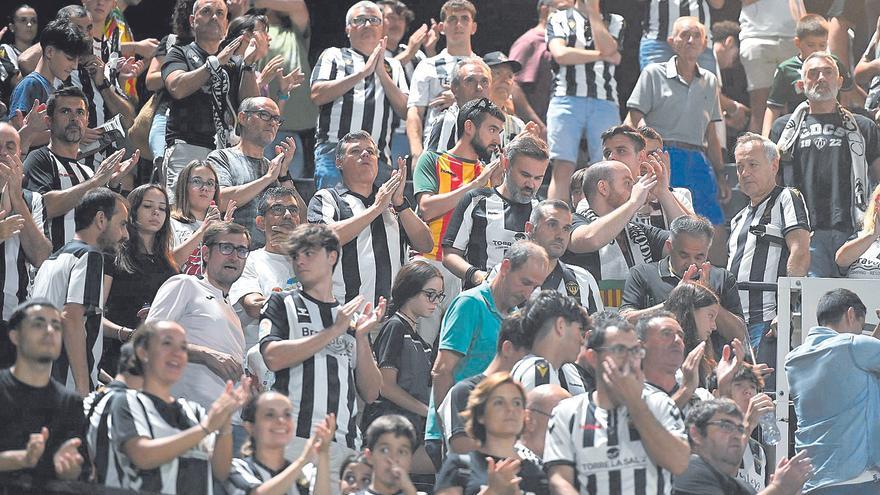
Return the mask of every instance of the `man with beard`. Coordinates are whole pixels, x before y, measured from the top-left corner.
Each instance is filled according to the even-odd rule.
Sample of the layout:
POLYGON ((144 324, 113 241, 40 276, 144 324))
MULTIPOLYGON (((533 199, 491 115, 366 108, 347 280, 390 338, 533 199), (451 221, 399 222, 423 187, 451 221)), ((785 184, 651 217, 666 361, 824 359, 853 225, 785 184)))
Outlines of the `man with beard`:
POLYGON ((266 240, 265 247, 252 251, 248 257, 242 275, 232 286, 229 293, 230 300, 234 306, 244 329, 246 345, 244 349, 249 349, 257 343, 260 311, 270 295, 275 292, 283 292, 296 288, 298 283, 286 249, 286 244, 294 228, 300 224, 305 207, 300 205, 293 190, 280 187, 271 187, 264 192, 258 202, 256 215, 256 227, 263 233, 266 240))
POLYGON ((502 159, 504 174, 503 182, 497 188, 474 190, 464 196, 453 213, 443 239, 443 265, 462 280, 466 289, 483 283, 489 270, 501 262, 507 249, 517 240, 525 238, 525 225, 531 214, 532 209, 538 202, 535 197, 544 177, 549 161, 548 147, 544 141, 529 134, 523 134, 509 144, 502 159))
POLYGON ((815 52, 805 59, 801 70, 802 78, 796 85, 808 98, 790 114, 779 118, 773 123, 770 139, 778 144, 780 156, 781 185, 797 188, 803 194, 813 231, 810 243, 810 275, 821 277, 840 277, 835 261, 835 253, 853 233, 861 221, 870 200, 871 186, 880 176, 880 130, 871 119, 850 112, 838 104, 837 95, 843 81, 835 61, 828 52, 815 52))
POLYGON ((641 363, 645 353, 632 326, 622 318, 601 319, 590 333, 586 358, 591 368, 597 371, 597 390, 561 401, 551 413, 543 458, 552 493, 574 494, 579 492, 605 495, 636 493, 671 493, 671 476, 683 473, 687 467, 690 450, 685 439, 684 424, 679 410, 668 396, 648 393, 645 387, 641 363))
POLYGON ((264 157, 264 148, 274 141, 279 127, 283 123, 278 106, 273 100, 263 97, 246 98, 239 108, 237 129, 242 140, 234 147, 212 151, 206 159, 215 166, 220 188, 220 209, 225 211, 230 201, 235 201, 234 221, 250 230, 252 248, 262 248, 267 241, 263 231, 255 223, 258 198, 263 191, 277 184, 289 189, 294 195, 299 212, 305 212, 306 205, 296 190, 288 171, 296 150, 295 141, 291 136, 275 146, 276 157, 270 161, 264 157))
MULTIPOLYGON (((172 389, 172 396, 184 397, 197 402, 207 409, 224 392, 226 381, 238 382, 242 375, 245 349, 245 340, 241 324, 229 299, 230 288, 241 276, 249 253, 250 239, 247 229, 240 225, 228 222, 215 222, 205 230, 201 252, 204 268, 203 276, 180 274, 169 279, 159 288, 145 322, 161 320, 175 321, 187 330, 187 342, 189 362, 181 378, 172 389)), ((233 422, 234 449, 240 447, 246 437, 243 427, 233 422)))
POLYGON ((10 318, 10 337, 16 348, 16 359, 12 368, 0 370, 0 472, 0 480, 27 475, 36 483, 54 479, 74 480, 80 477, 86 453, 83 438, 87 424, 84 417, 81 397, 51 378, 53 362, 61 356, 63 335, 62 313, 52 302, 41 298, 33 298, 15 308, 10 318))
MULTIPOLYGON (((441 153, 427 151, 421 156, 415 169, 413 181, 419 216, 429 225, 435 247, 429 252, 423 252, 418 255, 440 270, 444 277, 444 289, 447 295, 445 301, 432 316, 424 319, 420 325, 420 335, 428 342, 433 342, 439 331, 441 319, 449 303, 460 291, 461 281, 442 265, 443 251, 441 241, 446 230, 453 210, 467 193, 485 187, 494 171, 498 170, 500 162, 496 161, 488 166, 482 165, 491 159, 491 152, 498 148, 504 120, 504 113, 486 98, 469 101, 463 105, 457 117, 461 122, 462 135, 451 150, 441 153)), ((475 64, 469 64, 458 68, 467 73, 458 86, 481 86, 480 80, 482 72, 470 73, 481 67, 475 64)))
MULTIPOLYGON (((741 461, 748 437, 743 413, 731 399, 718 399, 698 403, 687 416, 687 435, 693 451, 686 472, 675 478, 672 494, 677 495, 751 495, 757 493, 753 488, 735 477, 741 461)), ((780 460, 768 486, 760 491, 758 495, 792 495, 800 493, 804 483, 812 476, 812 465, 805 449, 792 458, 780 460)), ((849 491, 846 493, 870 493, 865 491, 849 491)))
POLYGON ((104 256, 114 257, 120 244, 127 239, 128 203, 122 196, 106 188, 100 188, 86 193, 76 208, 74 217, 76 230, 74 238, 50 256, 41 266, 34 280, 33 297, 47 297, 55 306, 63 309, 63 347, 62 352, 53 369, 53 376, 61 383, 83 396, 87 395, 98 386, 98 364, 102 356, 103 342, 101 327, 104 302, 103 280, 104 274, 104 256))
POLYGON ((47 230, 55 251, 74 237, 75 214, 73 210, 88 191, 106 185, 112 188, 121 187, 120 178, 126 175, 138 161, 139 153, 135 153, 129 160, 121 161, 123 150, 110 155, 94 170, 77 162, 78 153, 88 120, 87 100, 80 89, 72 86, 65 86, 56 90, 47 102, 46 119, 50 132, 50 144, 30 153, 24 162, 24 189, 42 194, 46 217, 51 219, 47 230))
POLYGON ((197 0, 194 4, 190 22, 195 40, 188 45, 174 46, 169 50, 162 68, 162 77, 170 97, 166 134, 166 150, 163 163, 164 180, 171 204, 175 203, 174 188, 179 173, 192 159, 204 160, 212 150, 226 148, 235 122, 235 110, 244 98, 259 95, 255 75, 254 65, 257 51, 255 41, 251 41, 241 62, 232 62, 232 56, 241 44, 241 38, 237 38, 220 51, 218 47, 227 34, 227 4, 222 0, 197 0))

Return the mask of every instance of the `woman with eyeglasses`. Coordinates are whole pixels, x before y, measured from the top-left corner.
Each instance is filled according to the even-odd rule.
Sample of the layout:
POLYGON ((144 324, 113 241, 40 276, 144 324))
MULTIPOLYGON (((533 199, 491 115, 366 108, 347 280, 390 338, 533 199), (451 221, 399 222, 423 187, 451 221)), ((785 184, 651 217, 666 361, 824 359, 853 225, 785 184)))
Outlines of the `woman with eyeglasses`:
POLYGON ((145 184, 134 189, 128 196, 130 206, 127 226, 128 238, 117 256, 113 271, 104 275, 109 275, 109 292, 103 320, 104 346, 100 367, 111 376, 116 374, 121 345, 131 339, 133 331, 146 315, 140 311, 150 305, 160 286, 169 278, 178 273, 178 267, 171 253, 172 230, 168 210, 168 196, 162 188, 154 184, 145 184))
MULTIPOLYGON (((431 370, 434 360, 431 346, 422 339, 417 330, 419 320, 432 315, 445 297, 443 277, 438 269, 425 261, 415 260, 403 266, 395 279, 391 293, 391 301, 387 312, 389 316, 384 323, 373 346, 377 363, 382 375, 382 385, 379 399, 365 407, 362 429, 365 432, 374 419, 386 414, 399 414, 409 419, 416 428, 417 438, 424 438, 431 382, 431 370)), ((435 470, 422 444, 413 453, 412 471, 416 473, 431 473, 435 470)))
MULTIPOLYGON (((194 160, 182 169, 175 186, 176 203, 171 206, 171 223, 173 234, 173 258, 180 268, 181 272, 192 275, 202 275, 201 245, 205 230, 214 222, 222 219, 218 207, 220 200, 218 180, 216 171, 213 166, 208 162, 194 160)), ((234 202, 230 202, 223 220, 230 221, 235 208, 234 202)))
POLYGON ((485 377, 470 394, 467 407, 460 415, 464 421, 467 434, 481 445, 475 450, 466 454, 449 453, 437 475, 434 490, 434 495, 476 495, 486 490, 494 494, 531 493, 537 495, 549 495, 549 484, 544 471, 530 460, 522 459, 517 455, 516 443, 525 425, 526 394, 524 388, 506 372, 498 372, 485 377))

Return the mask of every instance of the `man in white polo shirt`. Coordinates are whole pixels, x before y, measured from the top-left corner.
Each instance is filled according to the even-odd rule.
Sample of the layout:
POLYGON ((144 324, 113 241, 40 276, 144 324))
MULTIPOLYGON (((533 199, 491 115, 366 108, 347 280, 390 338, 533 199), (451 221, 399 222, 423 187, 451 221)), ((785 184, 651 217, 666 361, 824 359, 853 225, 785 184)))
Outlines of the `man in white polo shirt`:
MULTIPOLYGON (((170 278, 160 287, 155 297, 146 321, 162 320, 175 321, 187 330, 189 362, 182 377, 172 388, 172 395, 197 402, 207 409, 223 392, 227 380, 238 381, 242 375, 245 347, 245 340, 240 321, 228 297, 231 287, 241 276, 249 251, 250 237, 246 228, 235 223, 217 222, 206 229, 202 246, 203 276, 180 274, 170 278)), ((243 440, 242 429, 235 424, 235 440, 243 440)))

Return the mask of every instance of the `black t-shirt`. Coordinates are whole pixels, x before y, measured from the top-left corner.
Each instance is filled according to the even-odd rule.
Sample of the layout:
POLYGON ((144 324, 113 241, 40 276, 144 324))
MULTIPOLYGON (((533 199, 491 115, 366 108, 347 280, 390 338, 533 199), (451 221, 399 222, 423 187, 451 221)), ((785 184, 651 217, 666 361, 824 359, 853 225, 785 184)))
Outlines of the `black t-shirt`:
POLYGON ((135 329, 139 322, 137 315, 144 305, 152 302, 159 288, 166 280, 178 272, 166 267, 157 256, 142 254, 135 258, 138 270, 134 273, 129 273, 117 266, 111 272, 106 274, 112 276, 113 281, 105 309, 105 316, 114 323, 135 329))
MULTIPOLYGON (((794 146, 792 160, 781 162, 780 173, 782 177, 782 185, 794 187, 802 192, 809 212, 812 227, 817 230, 836 230, 851 232, 855 227, 852 212, 853 197, 851 159, 847 137, 839 113, 806 115, 802 124, 800 134, 794 146)), ((865 142, 867 166, 880 156, 880 129, 872 120, 855 113, 855 119, 865 142)), ((786 115, 773 122, 770 139, 777 143, 791 115, 786 115)))
MULTIPOLYGON (((74 437, 84 440, 79 452, 87 460, 85 437, 87 426, 83 411, 82 400, 78 395, 66 389, 55 380, 51 380, 46 387, 38 388, 25 384, 14 377, 9 369, 0 370, 0 451, 17 450, 25 449, 31 434, 40 432, 42 427, 48 427, 49 435, 44 452, 35 468, 19 471, 0 473, 0 477, 15 477, 23 475, 31 475, 34 481, 57 479, 53 463, 53 455, 63 443, 74 437)), ((83 472, 87 472, 85 463, 83 472)))
MULTIPOLYGON (((166 143, 171 146, 176 138, 190 144, 215 149, 214 137, 218 130, 214 118, 214 99, 209 92, 210 78, 208 84, 183 99, 170 101, 166 132, 166 143)), ((168 76, 175 71, 180 70, 190 72, 204 65, 209 55, 193 41, 189 44, 182 46, 173 46, 168 52, 162 67, 162 78, 167 80, 168 76)), ((220 67, 228 76, 228 91, 223 99, 224 103, 224 113, 228 119, 230 111, 233 118, 238 106, 238 92, 241 75, 240 65, 231 63, 220 67)))
MULTIPOLYGON (((468 454, 461 454, 449 453, 436 477, 434 492, 451 487, 461 487, 464 495, 477 495, 484 486, 488 486, 488 468, 487 457, 492 457, 496 464, 504 459, 488 455, 478 451, 474 451, 468 454)), ((518 476, 521 477, 520 488, 524 495, 532 494, 539 495, 549 495, 549 487, 546 475, 542 469, 530 461, 522 460, 518 476)))
POLYGON ((692 454, 687 471, 683 474, 674 478, 673 487, 673 495, 752 495, 756 493, 754 489, 741 481, 719 471, 708 464, 700 457, 692 454))

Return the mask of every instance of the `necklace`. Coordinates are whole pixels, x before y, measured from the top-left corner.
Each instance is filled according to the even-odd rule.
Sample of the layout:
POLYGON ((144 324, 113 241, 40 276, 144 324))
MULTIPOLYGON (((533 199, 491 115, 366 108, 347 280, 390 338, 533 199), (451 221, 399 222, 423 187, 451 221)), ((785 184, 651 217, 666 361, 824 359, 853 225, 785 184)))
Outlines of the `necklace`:
POLYGON ((416 320, 412 318, 407 315, 402 311, 397 311, 396 315, 398 315, 411 326, 411 328, 415 329, 417 324, 416 320))

